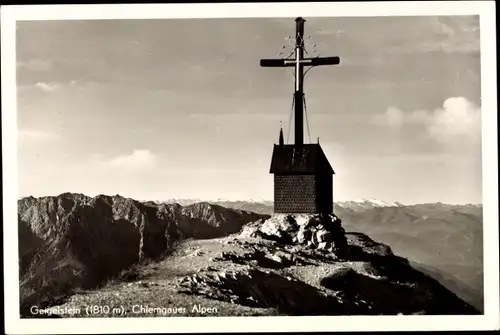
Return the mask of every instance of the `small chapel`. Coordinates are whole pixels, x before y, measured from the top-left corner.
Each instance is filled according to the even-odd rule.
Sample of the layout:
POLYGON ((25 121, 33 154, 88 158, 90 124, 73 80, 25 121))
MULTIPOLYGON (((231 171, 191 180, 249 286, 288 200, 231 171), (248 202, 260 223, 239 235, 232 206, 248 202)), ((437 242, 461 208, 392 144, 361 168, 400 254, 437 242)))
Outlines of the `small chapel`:
POLYGON ((319 143, 304 143, 304 128, 303 121, 305 98, 303 90, 304 70, 306 66, 312 67, 322 65, 336 65, 340 63, 339 57, 322 57, 304 58, 305 47, 304 28, 304 19, 299 17, 295 20, 296 24, 296 31, 294 51, 289 57, 276 59, 262 59, 260 65, 264 67, 293 67, 295 77, 295 90, 293 99, 294 105, 295 127, 295 144, 284 144, 283 129, 281 128, 279 134, 279 143, 274 145, 270 169, 270 173, 274 175, 274 212, 296 214, 302 213, 315 214, 333 214, 333 177, 335 173, 319 143))
POLYGON ((279 144, 274 146, 271 164, 270 173, 274 175, 274 212, 279 213, 317 213, 330 214, 333 210, 333 174, 335 173, 321 147, 319 143, 295 145, 297 144, 284 144, 282 128, 280 131, 279 144))

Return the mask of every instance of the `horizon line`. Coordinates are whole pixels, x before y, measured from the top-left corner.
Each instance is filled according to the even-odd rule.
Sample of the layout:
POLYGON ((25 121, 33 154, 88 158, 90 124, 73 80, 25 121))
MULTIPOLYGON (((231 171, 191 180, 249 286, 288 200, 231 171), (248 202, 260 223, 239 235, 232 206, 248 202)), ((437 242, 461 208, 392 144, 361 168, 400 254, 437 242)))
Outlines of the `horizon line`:
MULTIPOLYGON (((135 200, 141 202, 147 202, 149 201, 162 203, 166 203, 174 201, 194 201, 195 203, 204 202, 212 203, 213 202, 242 202, 265 203, 265 202, 274 203, 274 200, 261 198, 232 199, 222 198, 212 199, 193 197, 172 197, 164 199, 141 199, 120 194, 113 194, 113 195, 101 193, 93 195, 89 195, 81 192, 71 192, 63 192, 56 195, 49 195, 35 196, 31 195, 19 196, 17 200, 30 197, 35 198, 57 197, 66 194, 70 194, 74 195, 78 194, 93 198, 100 196, 108 196, 112 197, 117 196, 135 200)), ((332 202, 335 204, 350 202, 356 202, 360 203, 366 201, 379 201, 390 206, 392 204, 408 206, 430 204, 439 204, 455 206, 478 205, 483 205, 483 202, 454 203, 450 203, 439 201, 435 201, 408 203, 395 200, 396 201, 387 201, 373 197, 367 197, 365 198, 359 198, 347 200, 338 200, 332 202)))

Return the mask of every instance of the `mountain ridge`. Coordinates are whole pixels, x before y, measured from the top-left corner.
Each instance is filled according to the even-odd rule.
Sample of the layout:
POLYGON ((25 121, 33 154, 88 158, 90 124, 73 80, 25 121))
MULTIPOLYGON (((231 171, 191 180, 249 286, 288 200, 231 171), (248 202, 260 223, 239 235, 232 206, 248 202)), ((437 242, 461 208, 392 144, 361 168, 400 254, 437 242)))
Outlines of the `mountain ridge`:
POLYGON ((207 238, 220 236, 239 231, 244 223, 268 217, 240 210, 228 210, 216 205, 201 203, 184 207, 175 204, 169 205, 163 204, 155 206, 117 195, 113 196, 101 195, 90 197, 80 194, 63 193, 59 195, 36 198, 29 197, 18 200, 19 244, 21 289, 25 303, 22 308, 26 309, 31 302, 46 299, 50 300, 51 296, 70 291, 72 287, 93 287, 110 277, 117 275, 121 271, 145 258, 157 259, 169 251, 178 240, 200 236, 207 238))
MULTIPOLYGON (((434 204, 439 204, 447 206, 482 206, 482 203, 450 203, 438 201, 434 202, 425 202, 405 203, 398 201, 388 201, 375 198, 360 198, 356 199, 335 201, 334 204, 339 205, 348 205, 352 203, 364 203, 362 202, 372 203, 373 205, 386 206, 390 205, 395 206, 410 206, 434 204)), ((189 198, 169 198, 165 200, 154 200, 158 203, 183 203, 190 204, 199 202, 218 203, 251 203, 269 205, 273 205, 274 201, 263 199, 227 199, 223 198, 213 199, 189 198)))

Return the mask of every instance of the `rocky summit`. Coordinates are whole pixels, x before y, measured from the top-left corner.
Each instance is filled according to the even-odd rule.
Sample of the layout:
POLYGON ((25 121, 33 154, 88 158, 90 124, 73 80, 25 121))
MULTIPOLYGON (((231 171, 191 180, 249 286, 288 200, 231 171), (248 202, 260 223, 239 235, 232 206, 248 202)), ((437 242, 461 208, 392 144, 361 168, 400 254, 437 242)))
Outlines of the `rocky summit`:
POLYGON ((331 253, 333 255, 342 255, 345 253, 347 244, 345 236, 345 232, 341 225, 341 220, 334 215, 324 215, 316 214, 312 215, 300 214, 275 214, 261 224, 253 225, 248 225, 243 228, 242 236, 259 237, 287 244, 296 244, 314 249, 331 253))
POLYGON ((340 218, 334 215, 265 215, 204 203, 187 205, 141 202, 119 196, 88 196, 67 193, 55 197, 25 198, 18 201, 21 313, 23 317, 181 316, 288 315, 477 314, 477 310, 460 299, 435 280, 414 269, 406 259, 395 255, 389 246, 376 242, 365 234, 345 231, 340 218), (98 310, 88 310, 88 306, 105 306, 98 310), (80 311, 71 314, 46 311, 80 311))

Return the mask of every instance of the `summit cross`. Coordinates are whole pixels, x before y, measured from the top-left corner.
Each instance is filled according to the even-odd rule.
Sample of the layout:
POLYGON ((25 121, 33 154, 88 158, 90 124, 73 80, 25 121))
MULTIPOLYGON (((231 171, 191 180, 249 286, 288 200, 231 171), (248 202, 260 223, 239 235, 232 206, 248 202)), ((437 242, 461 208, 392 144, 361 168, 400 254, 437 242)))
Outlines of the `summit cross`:
POLYGON ((303 133, 304 93, 303 90, 304 74, 304 67, 307 66, 313 67, 323 65, 336 65, 340 63, 340 57, 322 57, 304 58, 305 45, 304 44, 304 25, 305 21, 302 17, 295 18, 296 26, 296 32, 294 53, 296 58, 292 59, 260 59, 260 67, 295 67, 295 90, 294 94, 295 110, 295 144, 300 145, 304 144, 303 133))

